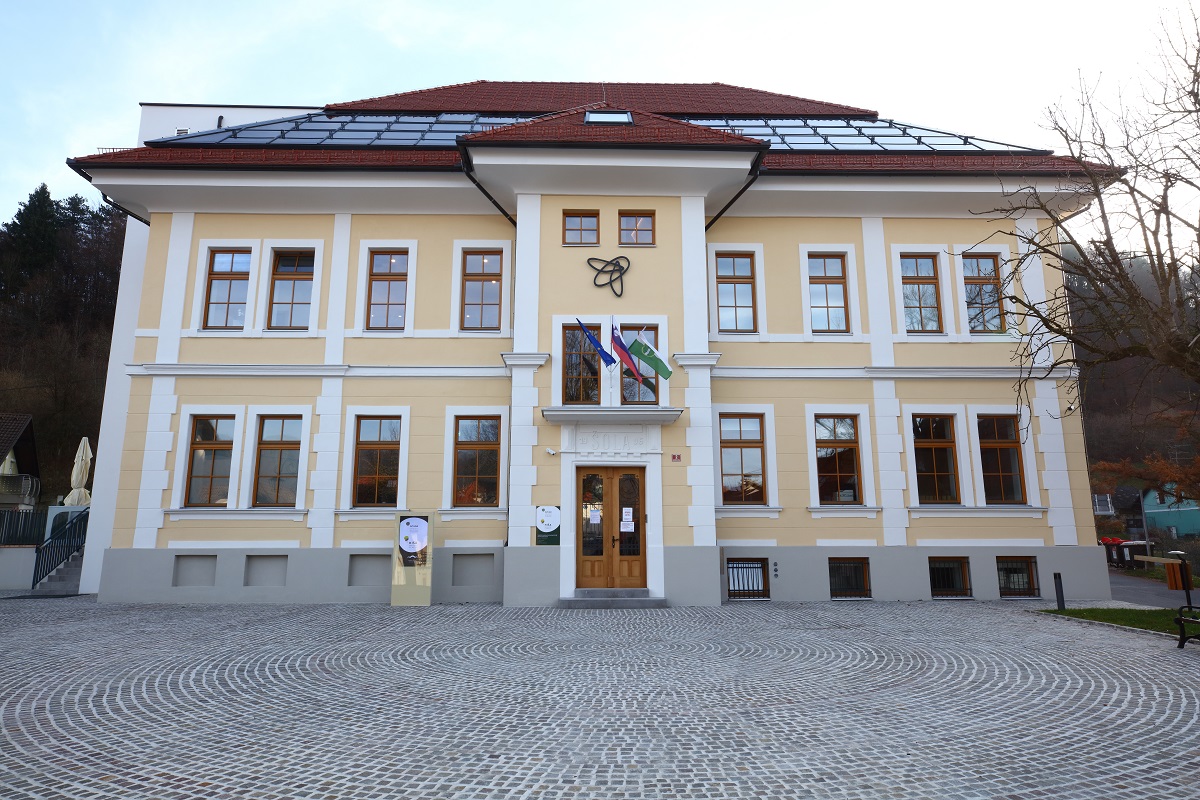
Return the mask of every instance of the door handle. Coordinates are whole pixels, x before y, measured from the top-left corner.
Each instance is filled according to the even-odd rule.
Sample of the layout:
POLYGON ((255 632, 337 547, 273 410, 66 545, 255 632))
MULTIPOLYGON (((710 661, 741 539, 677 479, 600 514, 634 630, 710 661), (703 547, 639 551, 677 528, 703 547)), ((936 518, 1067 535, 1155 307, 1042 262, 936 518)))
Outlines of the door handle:
POLYGON ((613 535, 615 536, 612 536, 612 548, 616 548, 619 542, 619 538, 617 535, 613 535))

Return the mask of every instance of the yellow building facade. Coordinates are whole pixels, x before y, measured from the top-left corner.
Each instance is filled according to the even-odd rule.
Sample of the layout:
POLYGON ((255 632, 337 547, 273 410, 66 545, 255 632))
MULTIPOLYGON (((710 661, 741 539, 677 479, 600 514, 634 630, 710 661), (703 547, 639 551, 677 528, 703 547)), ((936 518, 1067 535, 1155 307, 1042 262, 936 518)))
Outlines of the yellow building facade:
POLYGON ((1018 401, 1013 353, 1023 325, 1003 300, 1011 291, 1036 302, 1055 290, 1058 272, 1021 256, 1021 239, 1046 221, 978 213, 1005 207, 1005 181, 1050 188, 1071 163, 1045 153, 893 123, 870 111, 717 85, 475 83, 307 110, 238 109, 236 125, 213 107, 146 107, 142 147, 71 160, 73 167, 131 214, 125 252, 82 588, 114 602, 387 602, 396 575, 398 522, 417 516, 428 529, 431 601, 550 605, 709 605, 740 597, 788 600, 1030 597, 1049 591, 1057 572, 1071 597, 1108 597, 1103 553, 1095 544, 1082 431, 1055 374, 1030 383, 1028 406, 1018 401))

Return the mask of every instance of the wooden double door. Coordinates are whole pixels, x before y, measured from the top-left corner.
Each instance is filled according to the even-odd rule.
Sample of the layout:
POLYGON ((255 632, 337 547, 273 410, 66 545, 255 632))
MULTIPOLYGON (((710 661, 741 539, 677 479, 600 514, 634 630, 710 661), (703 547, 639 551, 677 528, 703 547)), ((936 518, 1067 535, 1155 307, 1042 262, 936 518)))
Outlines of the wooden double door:
POLYGON ((578 502, 576 551, 577 555, 576 575, 578 588, 646 588, 646 584, 644 467, 579 467, 577 471, 576 485, 578 502))

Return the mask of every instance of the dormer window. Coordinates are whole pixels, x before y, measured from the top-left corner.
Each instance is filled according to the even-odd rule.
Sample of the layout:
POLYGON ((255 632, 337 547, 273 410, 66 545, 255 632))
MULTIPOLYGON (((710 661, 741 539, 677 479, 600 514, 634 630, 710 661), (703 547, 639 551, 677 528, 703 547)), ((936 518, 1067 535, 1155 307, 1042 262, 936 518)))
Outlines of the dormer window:
POLYGON ((632 125, 633 123, 631 112, 627 111, 601 110, 585 111, 585 124, 616 125, 632 125))

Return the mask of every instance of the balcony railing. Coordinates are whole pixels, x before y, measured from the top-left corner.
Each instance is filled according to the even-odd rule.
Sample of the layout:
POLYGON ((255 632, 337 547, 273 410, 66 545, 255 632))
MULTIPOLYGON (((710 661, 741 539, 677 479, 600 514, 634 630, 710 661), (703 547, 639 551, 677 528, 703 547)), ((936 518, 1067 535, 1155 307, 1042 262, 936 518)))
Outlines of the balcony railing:
POLYGON ((0 506, 11 505, 35 505, 38 499, 41 487, 39 479, 31 475, 0 475, 0 506))

